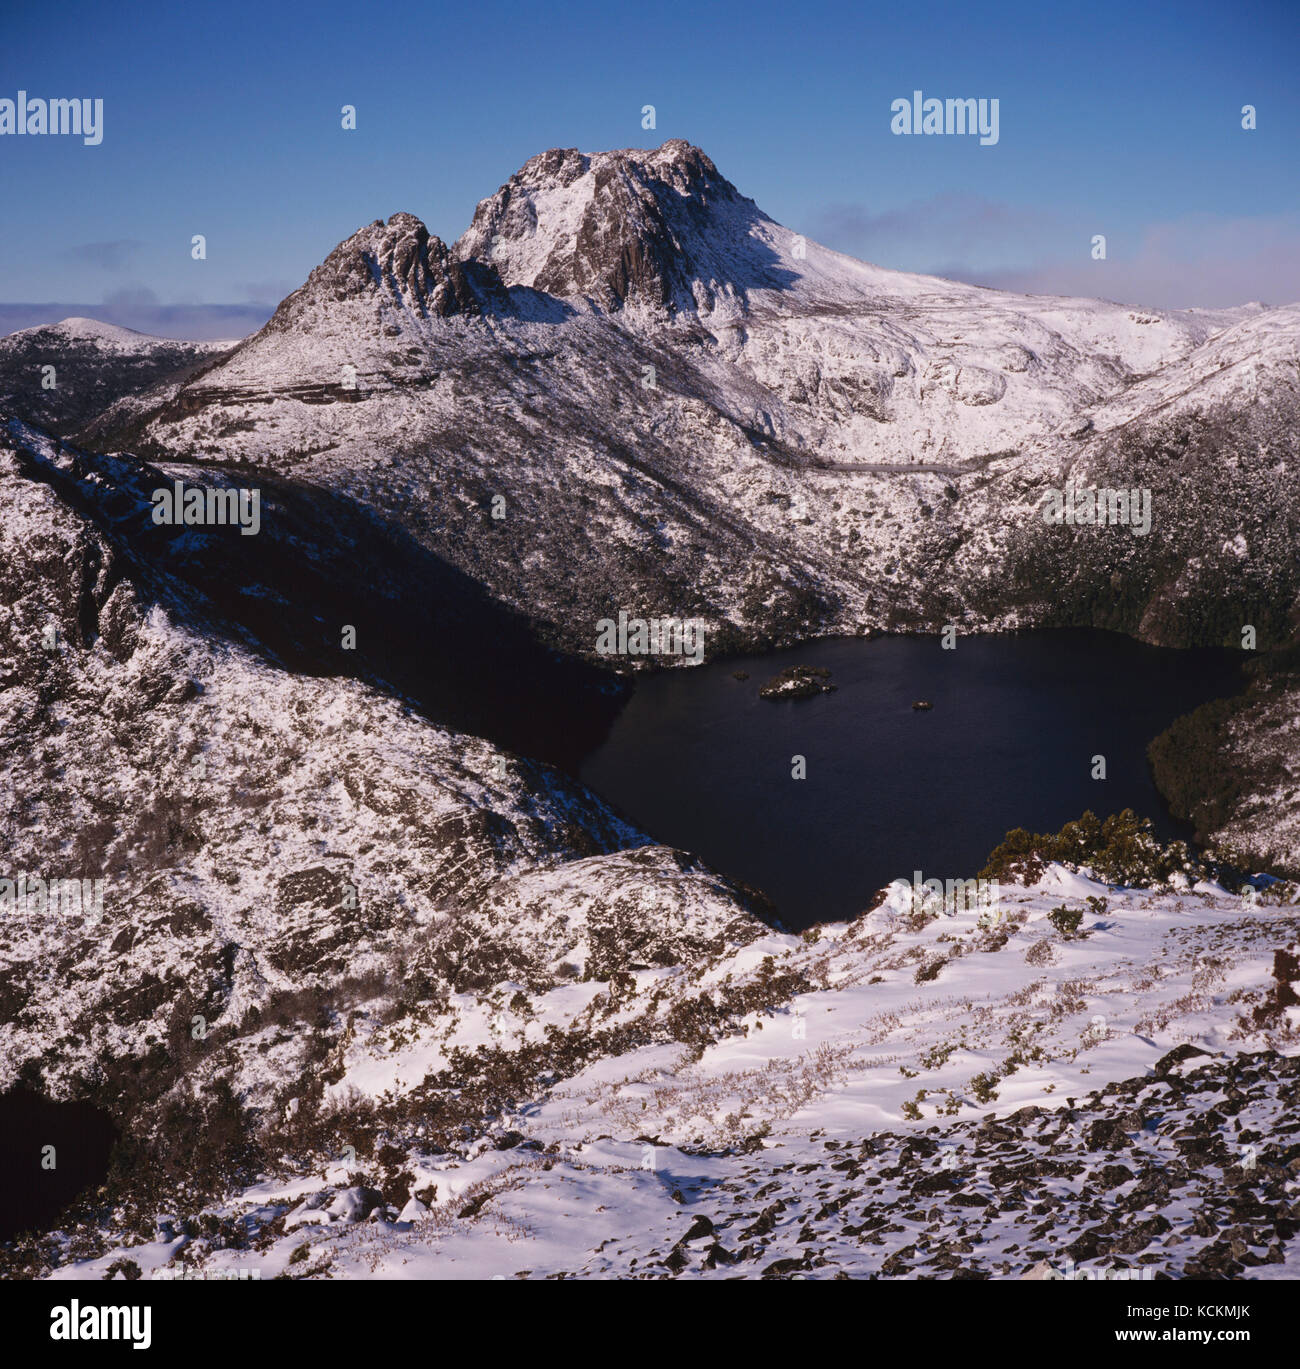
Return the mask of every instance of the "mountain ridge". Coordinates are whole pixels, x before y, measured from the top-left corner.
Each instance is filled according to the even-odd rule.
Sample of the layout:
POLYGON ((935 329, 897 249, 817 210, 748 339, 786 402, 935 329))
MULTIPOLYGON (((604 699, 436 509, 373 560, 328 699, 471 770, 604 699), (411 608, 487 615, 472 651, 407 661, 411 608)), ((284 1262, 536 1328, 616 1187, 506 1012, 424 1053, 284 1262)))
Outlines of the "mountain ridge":
MULTIPOLYGON (((773 645, 822 634, 929 627, 948 620, 991 630, 1051 621, 1051 597, 1026 593, 1022 547, 1042 541, 1031 511, 1044 488, 1106 461, 1118 435, 1189 420, 1202 410, 1294 409, 1300 360, 1300 308, 1144 312, 1093 300, 1012 295, 856 262, 779 226, 726 180, 702 151, 678 140, 657 149, 588 154, 561 148, 537 155, 478 207, 469 230, 449 248, 406 212, 365 226, 335 249, 262 330, 179 385, 122 399, 75 435, 82 445, 174 461, 228 460, 321 485, 408 521, 412 534, 538 624, 552 645, 590 656, 596 621, 620 607, 708 617, 717 648, 773 645)), ((1114 547, 1109 575, 1133 559, 1133 548, 1114 547)))

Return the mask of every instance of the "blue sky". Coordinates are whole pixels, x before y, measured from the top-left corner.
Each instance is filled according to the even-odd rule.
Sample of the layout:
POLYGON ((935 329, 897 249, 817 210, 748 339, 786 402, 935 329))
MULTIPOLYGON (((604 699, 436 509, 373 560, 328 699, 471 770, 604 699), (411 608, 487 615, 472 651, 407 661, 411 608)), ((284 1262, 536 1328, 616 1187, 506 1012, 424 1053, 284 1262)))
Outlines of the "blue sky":
POLYGON ((829 245, 886 265, 1029 290, 1097 294, 1138 304, 1173 306, 1300 300, 1300 2, 1243 3, 791 3, 478 3, 473 5, 233 4, 72 3, 9 8, 0 45, 0 98, 96 96, 105 100, 103 143, 89 148, 73 137, 0 137, 5 227, 0 248, 0 302, 68 302, 171 333, 237 332, 238 309, 215 327, 193 305, 245 305, 250 328, 343 238, 367 221, 409 209, 449 242, 465 228, 476 205, 530 156, 553 145, 596 150, 686 138, 704 148, 727 176, 774 218, 829 245), (917 89, 938 97, 999 99, 999 144, 958 137, 897 137, 890 133, 890 102, 917 89), (208 260, 190 259, 192 234, 207 236, 208 260), (1091 260, 1092 234, 1107 235, 1107 261, 1091 260), (342 105, 357 106, 357 130, 340 128, 342 105), (1257 106, 1258 128, 1241 129, 1242 105, 1257 106), (657 107, 654 133, 641 129, 642 105, 657 107))

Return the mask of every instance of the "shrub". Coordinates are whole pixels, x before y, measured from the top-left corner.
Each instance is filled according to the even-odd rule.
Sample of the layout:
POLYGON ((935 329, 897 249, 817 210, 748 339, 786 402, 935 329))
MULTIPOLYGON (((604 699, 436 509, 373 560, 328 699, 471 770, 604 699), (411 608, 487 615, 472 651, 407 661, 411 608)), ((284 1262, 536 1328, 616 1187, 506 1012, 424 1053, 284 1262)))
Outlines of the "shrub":
POLYGON ((936 957, 924 962, 917 967, 914 976, 914 983, 919 984, 935 980, 946 961, 943 957, 936 957))
POLYGON ((1055 963, 1056 956, 1050 942, 1047 938, 1040 938, 1029 948, 1024 957, 1026 963, 1036 966, 1048 966, 1055 963))
POLYGON ((995 1085, 999 1082, 999 1077, 995 1072, 989 1071, 975 1076, 970 1080, 968 1087, 978 1103, 986 1105, 997 1100, 998 1096, 995 1085))
POLYGON ((1063 905, 1052 910, 1049 914, 1049 920, 1061 935, 1065 937, 1071 937, 1078 931, 1082 918, 1082 912, 1069 909, 1063 905))
POLYGON ((1085 866, 1106 883, 1140 888, 1164 884, 1176 872, 1199 878, 1204 870, 1180 840, 1162 846, 1151 833, 1152 823, 1127 809, 1101 820, 1089 810, 1054 834, 1035 834, 1022 828, 1012 829, 991 854, 979 877, 1010 883, 1035 884, 1048 862, 1055 862, 1076 870, 1085 866))

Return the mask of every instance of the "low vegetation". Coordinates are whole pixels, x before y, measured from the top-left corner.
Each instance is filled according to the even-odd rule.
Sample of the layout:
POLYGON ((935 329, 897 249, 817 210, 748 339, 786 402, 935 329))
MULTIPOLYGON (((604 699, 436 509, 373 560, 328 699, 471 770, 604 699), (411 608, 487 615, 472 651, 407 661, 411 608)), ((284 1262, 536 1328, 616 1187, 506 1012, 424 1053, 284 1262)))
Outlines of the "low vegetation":
POLYGON ((1151 822, 1128 809, 1100 820, 1090 809, 1054 834, 1032 833, 1023 828, 1012 829, 990 855, 978 877, 1008 883, 1035 884, 1048 863, 1055 862, 1074 870, 1085 868, 1109 884, 1136 887, 1165 886, 1175 874, 1197 879, 1204 873, 1202 865, 1181 840, 1162 845, 1153 835, 1151 822))

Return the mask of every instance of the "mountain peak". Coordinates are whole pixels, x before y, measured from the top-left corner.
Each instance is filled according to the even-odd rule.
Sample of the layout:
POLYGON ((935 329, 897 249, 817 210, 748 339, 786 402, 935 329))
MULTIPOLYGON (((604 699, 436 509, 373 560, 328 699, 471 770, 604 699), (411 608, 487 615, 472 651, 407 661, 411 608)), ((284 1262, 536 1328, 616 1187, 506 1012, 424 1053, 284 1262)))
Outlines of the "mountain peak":
POLYGON ((501 293, 493 272, 476 263, 459 261, 416 215, 399 211, 386 221, 376 219, 339 244, 311 274, 302 288, 284 300, 267 326, 271 332, 292 328, 313 305, 329 301, 374 299, 381 309, 395 310, 423 317, 481 313, 488 302, 501 293))
POLYGON ((682 139, 673 139, 654 149, 625 149, 587 155, 575 149, 552 149, 533 157, 492 196, 480 202, 470 227, 454 247, 456 257, 492 263, 506 286, 524 286, 567 298, 585 297, 609 312, 635 305, 663 310, 711 309, 728 297, 740 300, 750 288, 775 288, 781 284, 777 256, 752 230, 772 222, 735 189, 703 151, 682 139))

